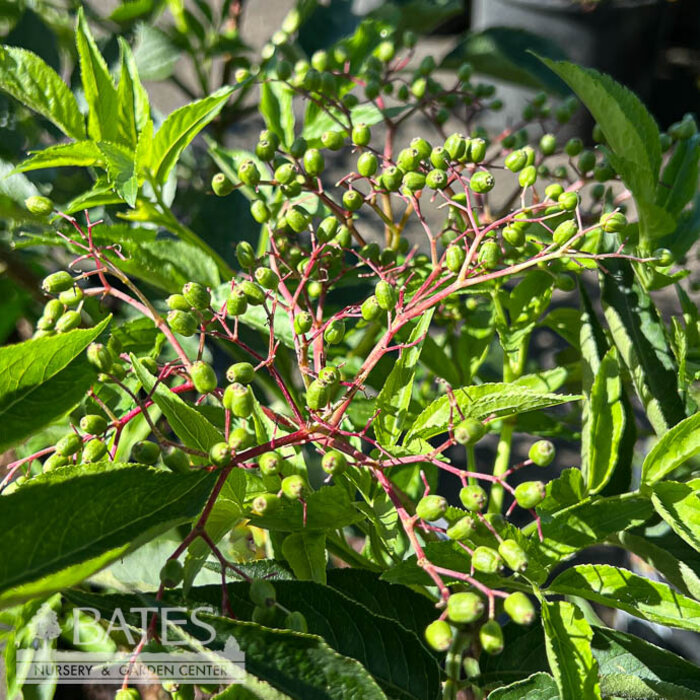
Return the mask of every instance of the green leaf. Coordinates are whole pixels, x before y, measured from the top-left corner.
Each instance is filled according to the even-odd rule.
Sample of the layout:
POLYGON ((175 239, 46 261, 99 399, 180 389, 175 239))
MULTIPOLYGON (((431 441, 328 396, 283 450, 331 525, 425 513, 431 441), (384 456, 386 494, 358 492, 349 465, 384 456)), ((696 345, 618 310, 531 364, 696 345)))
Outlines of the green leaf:
POLYGON ((642 482, 652 484, 662 479, 700 452, 700 413, 696 413, 677 424, 662 436, 645 458, 642 467, 642 482))
POLYGON ((675 591, 666 584, 648 579, 621 568, 611 566, 590 564, 572 567, 558 575, 547 589, 547 593, 579 596, 585 599, 622 610, 638 618, 668 626, 700 632, 700 603, 675 591))
POLYGON ((217 116, 228 100, 234 89, 230 87, 224 87, 207 97, 184 106, 171 113, 165 120, 154 136, 150 162, 150 168, 154 181, 158 184, 163 185, 184 150, 199 132, 217 116))
POLYGON ((672 155, 662 174, 661 181, 657 191, 656 204, 662 207, 676 218, 698 192, 698 162, 700 158, 700 134, 696 134, 690 138, 676 142, 672 155))
POLYGON ((222 433, 218 430, 198 411, 184 401, 164 384, 156 379, 143 365, 141 361, 132 354, 131 359, 134 371, 145 391, 151 395, 154 401, 163 412, 171 428, 184 445, 208 453, 212 446, 223 439, 222 433))
POLYGON ((84 120, 75 98, 58 74, 37 55, 24 49, 3 45, 0 49, 0 89, 6 92, 30 109, 38 113, 50 121, 69 137, 79 140, 86 138, 84 120))
POLYGON ((96 375, 84 356, 79 357, 90 343, 98 337, 110 322, 110 316, 94 327, 87 329, 77 329, 63 334, 35 339, 0 348, 0 451, 22 440, 67 412, 80 402, 96 375))
POLYGON ((426 337, 433 314, 433 308, 423 315, 413 329, 406 344, 411 346, 402 350, 400 357, 393 367, 376 399, 376 407, 381 411, 372 424, 380 445, 387 447, 393 446, 398 442, 411 399, 416 368, 422 351, 423 341, 426 337))
POLYGON ((136 176, 134 154, 117 144, 101 141, 98 145, 104 159, 109 181, 113 186, 118 195, 131 207, 135 205, 138 192, 138 181, 136 176))
POLYGON ((593 653, 599 665, 601 689, 605 697, 615 697, 639 700, 700 700, 700 668, 686 660, 636 637, 614 630, 602 628, 595 628, 592 644, 593 653))
POLYGON ((599 493, 610 480, 618 462, 621 442, 624 434, 626 419, 623 401, 622 384, 616 349, 612 347, 603 358, 592 385, 588 402, 588 408, 583 425, 582 446, 582 468, 589 493, 599 493))
POLYGON ((129 145, 131 149, 136 148, 139 135, 146 125, 150 117, 150 111, 148 95, 140 81, 134 57, 128 44, 122 37, 118 37, 119 43, 121 64, 120 77, 117 91, 118 109, 118 126, 120 141, 129 145))
POLYGON ((268 129, 277 135, 284 146, 289 147, 294 139, 295 120, 293 106, 293 92, 281 81, 269 80, 262 83, 260 90, 260 103, 259 108, 268 129))
POLYGON ((141 23, 136 26, 135 37, 134 59, 141 79, 145 81, 160 81, 167 80, 172 74, 181 53, 165 32, 158 28, 145 23, 141 23))
POLYGON ((324 584, 326 583, 326 555, 325 546, 326 536, 321 532, 302 531, 289 534, 282 543, 282 552, 297 578, 303 580, 309 580, 324 584))
POLYGON ((217 475, 207 472, 176 474, 130 465, 105 464, 58 470, 35 484, 31 483, 2 499, 0 527, 13 544, 0 559, 0 605, 7 605, 72 586, 169 528, 193 518, 202 508, 217 475))
POLYGON ((537 673, 525 679, 497 689, 488 695, 489 700, 559 700, 559 694, 556 682, 552 676, 546 673, 537 673))
MULTIPOLYGON (((554 406, 573 401, 580 400, 581 396, 575 395, 538 392, 525 388, 506 383, 487 383, 455 389, 454 395, 462 414, 482 420, 491 417, 505 417, 525 412, 554 406)), ((418 417, 404 440, 406 444, 415 437, 427 439, 447 431, 452 413, 448 396, 442 396, 428 405, 418 417)))
POLYGON ((652 502, 657 512, 683 540, 700 553, 700 498, 697 491, 687 484, 666 481, 657 484, 653 487, 652 502))
POLYGON ((598 680, 598 662, 594 659, 591 647, 593 633, 581 610, 573 604, 562 601, 549 602, 543 601, 541 612, 545 636, 547 655, 559 692, 561 700, 593 700, 602 698, 598 680))
POLYGON ((71 166, 84 167, 90 167, 100 163, 103 156, 97 144, 93 141, 84 140, 65 144, 54 145, 40 151, 31 151, 29 157, 16 166, 15 172, 26 172, 46 168, 71 166))
POLYGON ((685 408, 677 390, 677 369, 665 330, 653 302, 636 281, 629 262, 609 259, 606 265, 609 274, 601 274, 602 299, 609 328, 620 355, 631 375, 637 392, 644 406, 649 420, 657 435, 662 435, 671 427, 685 418, 685 408))
POLYGON ((88 134, 94 140, 112 141, 117 142, 119 138, 118 125, 118 102, 117 91, 106 63, 100 52, 88 26, 83 8, 79 8, 76 29, 76 44, 80 61, 81 77, 85 98, 89 108, 88 119, 88 134))

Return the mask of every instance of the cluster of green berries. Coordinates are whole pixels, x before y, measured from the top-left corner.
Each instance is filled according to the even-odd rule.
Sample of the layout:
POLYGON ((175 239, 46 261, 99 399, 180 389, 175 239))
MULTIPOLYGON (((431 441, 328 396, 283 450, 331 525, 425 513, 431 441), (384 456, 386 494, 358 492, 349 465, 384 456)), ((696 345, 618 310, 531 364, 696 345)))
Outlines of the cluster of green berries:
POLYGON ((252 621, 267 627, 281 628, 304 634, 308 632, 308 624, 304 615, 298 611, 289 611, 278 603, 276 590, 272 582, 264 579, 255 579, 250 582, 248 595, 254 606, 251 616, 252 621))
POLYGON ((62 270, 51 274, 44 278, 42 282, 42 289, 45 293, 56 297, 49 300, 45 305, 41 316, 38 320, 34 337, 44 337, 67 332, 80 326, 82 322, 81 310, 84 298, 83 290, 69 272, 62 270))
POLYGON ((211 306, 211 296, 209 290, 201 284, 194 282, 188 282, 183 287, 181 293, 171 295, 167 298, 166 303, 169 310, 167 317, 168 324, 174 332, 187 337, 194 335, 211 306))

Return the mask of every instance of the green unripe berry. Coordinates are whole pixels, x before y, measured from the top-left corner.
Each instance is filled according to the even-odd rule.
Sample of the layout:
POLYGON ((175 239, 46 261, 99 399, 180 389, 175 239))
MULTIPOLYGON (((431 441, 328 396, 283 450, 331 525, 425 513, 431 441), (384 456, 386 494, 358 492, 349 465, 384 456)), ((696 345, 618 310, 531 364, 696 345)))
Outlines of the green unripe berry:
POLYGON ((486 155, 487 147, 487 143, 485 139, 481 138, 471 138, 468 143, 467 157, 470 162, 479 163, 483 161, 486 155))
POLYGON ((301 312, 294 317, 294 329, 297 334, 302 335, 308 332, 311 328, 313 324, 313 317, 310 313, 306 312, 301 312))
POLYGON ((68 457, 77 453, 81 448, 83 443, 79 436, 72 432, 70 432, 62 438, 56 443, 56 453, 61 456, 68 457))
POLYGON ((300 475, 294 474, 284 478, 281 483, 281 490, 283 495, 290 500, 297 500, 303 497, 306 491, 306 487, 303 479, 300 475))
POLYGON ((667 267, 673 264, 675 259, 671 251, 665 248, 659 248, 654 251, 652 255, 655 259, 655 263, 660 267, 667 267))
POLYGON ((503 568, 503 563, 501 557, 497 551, 487 546, 479 546, 474 551, 472 557, 472 566, 477 571, 488 574, 495 574, 500 572, 503 568))
POLYGON ((476 525, 473 517, 469 515, 465 515, 446 529, 446 533, 449 538, 456 541, 463 541, 467 540, 472 536, 476 529, 476 525))
POLYGON ((161 451, 160 447, 157 443, 149 441, 138 441, 132 446, 130 454, 130 460, 138 464, 150 465, 155 464, 160 456, 161 451))
POLYGON ((410 141, 409 148, 417 152, 420 160, 428 160, 432 152, 432 148, 428 141, 421 137, 415 137, 410 141))
POLYGON ((347 460, 344 454, 336 450, 331 450, 324 455, 321 462, 322 469, 327 473, 334 476, 342 474, 347 470, 347 460))
POLYGON ((119 689, 115 695, 115 700, 142 700, 142 697, 139 691, 135 688, 119 689))
POLYGON ((418 172, 406 172, 402 179, 402 183, 406 191, 411 194, 418 192, 424 188, 426 181, 425 175, 418 172))
POLYGON ((274 512, 280 505, 280 498, 275 494, 264 493, 255 498, 251 505, 251 512, 260 516, 274 512))
POLYGON ((198 310, 204 310, 210 307, 211 300, 211 296, 208 290, 203 286, 195 282, 189 282, 183 286, 182 294, 188 303, 194 308, 198 310))
POLYGON ((600 224, 604 231, 610 233, 615 233, 623 231, 627 225, 627 220, 624 214, 620 212, 605 213, 600 219, 600 224))
POLYGON ((43 279, 41 287, 42 286, 43 291, 49 294, 58 294, 71 288, 74 283, 73 277, 66 271, 59 271, 49 275, 43 279))
POLYGON ((231 383, 249 384, 255 379, 255 370, 252 364, 248 362, 238 362, 240 363, 235 363, 229 367, 226 373, 227 381, 231 383))
POLYGON ((366 152, 361 154, 357 162, 357 172, 364 177, 371 177, 377 172, 378 166, 378 159, 372 152, 366 152))
POLYGON ((277 612, 276 607, 269 607, 255 606, 251 616, 251 621, 261 626, 273 628, 276 622, 277 612))
POLYGON ((107 429, 108 425, 107 421, 103 416, 96 414, 89 414, 82 417, 80 421, 80 428, 83 432, 94 435, 102 435, 107 429))
POLYGON ((361 123, 354 126, 351 136, 354 144, 361 147, 367 146, 370 142, 371 138, 371 132, 369 127, 365 123, 361 123))
POLYGON ((310 409, 315 410, 319 410, 325 407, 330 402, 331 394, 331 388, 317 380, 315 380, 308 387, 306 395, 306 400, 310 409))
POLYGON ((311 216, 306 209, 299 205, 295 205, 288 210, 285 216, 287 222, 294 232, 299 233, 305 230, 311 222, 312 217, 311 216))
POLYGON ((483 650, 490 655, 498 655, 503 651, 504 645, 504 641, 502 629, 496 620, 489 620, 479 629, 479 640, 483 650))
POLYGON ((306 619, 302 613, 298 611, 291 611, 286 616, 284 622, 284 628, 300 633, 308 633, 308 625, 306 619))
POLYGON ((586 150, 580 153, 578 160, 578 168, 581 172, 585 174, 593 170, 595 166, 596 162, 596 157, 595 152, 590 150, 586 150))
POLYGON ((169 559, 160 570, 160 582, 167 588, 174 588, 183 580, 184 572, 184 566, 176 559, 169 559))
POLYGON ((394 166, 390 166, 385 169, 380 177, 380 182, 385 189, 389 191, 397 191, 401 185, 403 174, 400 169, 394 166))
POLYGON ((274 271, 266 267, 261 267, 255 270, 255 278, 258 283, 262 287, 269 290, 276 290, 279 284, 279 277, 274 271))
POLYGON ((325 163, 323 156, 318 149, 312 148, 306 151, 303 158, 304 168, 309 175, 313 177, 319 176, 324 171, 325 163))
POLYGON ((246 241, 241 241, 237 244, 235 253, 240 266, 243 268, 249 268, 255 265, 256 259, 254 250, 251 244, 246 241))
POLYGON ((465 155, 467 148, 467 141, 464 135, 459 133, 454 133, 445 140, 444 147, 452 160, 458 160, 465 155))
POLYGON ((249 448, 253 446, 255 441, 254 435, 245 428, 243 427, 237 427, 230 432, 228 443, 229 447, 235 452, 241 451, 249 448))
POLYGON ((328 69, 330 58, 327 51, 323 50, 317 50, 311 57, 311 64, 315 70, 322 72, 328 69))
POLYGON ((517 248, 521 247, 525 242, 525 235, 524 230, 520 227, 509 225, 503 229, 502 233, 504 240, 514 247, 517 248))
POLYGON ((391 311, 395 309, 397 302, 397 297, 394 287, 385 280, 380 280, 375 287, 375 295, 379 307, 385 311, 391 311))
POLYGON ((307 142, 303 137, 299 136, 300 137, 295 138, 290 147, 289 150, 290 155, 294 158, 302 158, 307 149, 307 142))
POLYGON ((321 135, 321 141, 324 147, 334 151, 338 150, 343 147, 345 139, 344 134, 338 131, 328 130, 321 135))
POLYGON ((309 282, 306 288, 307 293, 310 299, 315 299, 319 298, 323 290, 323 285, 319 282, 314 280, 309 282))
POLYGON ((436 651, 441 652, 445 652, 450 648, 452 641, 452 631, 448 623, 443 620, 435 620, 426 627, 425 632, 425 639, 429 646, 436 651))
POLYGON ((232 383, 226 387, 222 398, 222 402, 225 409, 231 411, 234 416, 241 418, 247 418, 252 414, 254 406, 254 396, 250 387, 239 383, 232 383))
POLYGON ((556 452, 553 443, 547 440, 538 440, 530 447, 528 455, 529 459, 537 466, 542 467, 547 467, 553 462, 556 452))
POLYGON ((64 291, 60 293, 58 298, 59 302, 68 307, 77 307, 84 298, 84 293, 81 287, 75 286, 70 289, 64 291))
POLYGON ((495 185, 495 180, 489 171, 477 171, 471 177, 469 185, 471 190, 476 193, 481 194, 491 191, 495 185))
POLYGON ((569 275, 562 273, 556 275, 554 281, 555 287, 559 290, 563 292, 569 292, 573 291, 576 287, 576 283, 574 279, 569 275))
POLYGON ((487 495, 483 488, 477 485, 467 485, 460 490, 459 497, 464 507, 468 510, 474 512, 481 511, 486 506, 487 500, 487 495))
POLYGON ((545 188, 545 196, 549 199, 554 201, 558 201, 559 197, 564 193, 564 189, 562 185, 558 183, 552 183, 545 188))
POLYGON ((87 356, 88 362, 100 372, 106 373, 110 370, 114 362, 114 356, 107 346, 101 343, 91 343, 87 349, 87 356))
POLYGON ((519 591, 510 594, 504 601, 504 610, 516 624, 523 625, 527 625, 531 624, 535 617, 535 609, 530 599, 525 593, 519 591))
POLYGON ((504 164, 510 170, 515 173, 519 172, 526 166, 528 157, 526 152, 521 149, 512 151, 505 159, 504 164))
POLYGON ((528 566, 528 558, 525 552, 515 539, 506 539, 499 544, 498 551, 508 567, 515 572, 520 573, 524 572, 528 566))
POLYGON ((442 517, 446 512, 448 504, 447 500, 443 497, 438 495, 429 495, 421 498, 416 507, 416 515, 422 519, 428 521, 435 521, 442 517))
POLYGON ((99 439, 91 439, 83 446, 82 461, 85 463, 91 463, 100 461, 108 452, 107 446, 99 439))
POLYGON ((295 178, 296 174, 293 163, 285 162, 275 169, 274 176, 275 181, 282 185, 286 185, 292 182, 295 178))
POLYGON ((421 157, 419 152, 417 149, 409 147, 410 148, 405 148, 400 151, 397 158, 397 165, 403 172, 416 171, 420 165, 421 157))
POLYGON ((460 272, 466 258, 466 253, 463 246, 459 244, 454 244, 447 247, 445 260, 448 270, 456 274, 460 272))
POLYGON ((235 187, 234 183, 229 180, 224 173, 219 172, 214 175, 211 182, 212 190, 216 196, 223 197, 228 195, 233 191, 235 187))
POLYGON ((410 91, 417 99, 421 100, 425 96, 427 89, 428 84, 425 78, 419 77, 413 81, 410 87, 410 91))
POLYGON ((69 459, 62 455, 56 454, 52 454, 49 458, 45 460, 42 466, 42 470, 44 473, 49 472, 57 468, 65 466, 69 464, 69 459))
POLYGON ((48 215, 52 212, 54 207, 52 200, 47 197, 39 195, 34 195, 25 199, 24 203, 27 210, 34 215, 43 217, 48 215))
POLYGON ((191 311, 191 305, 182 294, 173 294, 168 296, 166 300, 166 306, 171 310, 191 311))
POLYGON ((576 221, 572 220, 566 220, 556 227, 553 233, 553 240, 556 245, 564 245, 578 233, 578 227, 576 221))
POLYGON ((81 324, 81 316, 78 311, 70 310, 64 313, 58 320, 55 325, 55 330, 60 333, 66 332, 76 328, 81 324))
POLYGON ((436 66, 435 59, 430 55, 423 57, 420 64, 419 63, 418 72, 423 75, 428 75, 435 70, 436 66))
POLYGON ((248 302, 246 294, 239 286, 233 289, 226 302, 226 306, 227 314, 231 316, 238 316, 244 314, 246 311, 248 306, 248 302))
POLYGON ((245 294, 248 304, 253 305, 262 305, 265 300, 265 292, 255 283, 249 280, 245 280, 240 283, 239 287, 245 294))
POLYGON ((564 192, 558 197, 557 202, 561 208, 567 211, 574 211, 579 204, 580 200, 579 195, 575 192, 568 191, 570 192, 564 192))
POLYGON ((520 172, 518 180, 521 187, 526 188, 534 185, 537 179, 537 168, 533 165, 528 165, 520 172))
POLYGON ((556 151, 557 143, 556 136, 553 134, 544 134, 541 138, 539 144, 540 149, 542 153, 546 156, 552 155, 556 151))
POLYGON ((515 488, 514 495, 516 501, 521 508, 528 509, 534 508, 542 502, 546 494, 546 488, 544 483, 540 481, 528 481, 520 484, 515 488))
POLYGON ((568 156, 574 157, 582 153, 584 146, 583 141, 579 138, 570 138, 565 145, 565 151, 568 156))
POLYGON ((63 312, 63 304, 57 299, 50 299, 45 305, 43 310, 42 317, 47 324, 52 328, 63 312))
POLYGON ((184 451, 174 446, 170 446, 162 453, 162 460, 164 465, 173 472, 182 473, 189 471, 190 467, 190 459, 184 451))
POLYGON ((342 197, 343 206, 348 210, 353 212, 359 210, 362 206, 364 202, 364 198, 362 194, 356 190, 347 190, 342 197))
POLYGON ((331 240, 337 233, 339 226, 339 222, 335 216, 327 216, 320 224, 317 230, 316 235, 317 240, 321 243, 325 243, 331 240))
POLYGON ((474 445, 486 434, 486 426, 479 420, 472 418, 466 418, 453 429, 454 437, 457 443, 463 445, 474 445))
POLYGON ((259 170, 252 160, 245 160, 240 165, 237 173, 238 177, 244 184, 252 187, 256 187, 260 181, 261 177, 259 170))
POLYGON ((379 305, 377 299, 374 295, 367 298, 361 305, 361 310, 362 318, 366 321, 372 321, 379 317, 382 313, 382 309, 379 305))
POLYGON ((341 319, 334 319, 325 328, 323 337, 326 342, 332 345, 338 344, 343 340, 345 333, 345 322, 341 319))
POLYGON ((488 270, 496 268, 498 266, 501 256, 501 250, 499 244, 495 241, 486 241, 481 247, 478 257, 479 262, 488 270))
POLYGON ((274 476, 279 474, 280 472, 282 461, 279 455, 274 452, 269 452, 264 454, 259 458, 258 463, 261 472, 263 476, 274 476))
POLYGON ((447 601, 447 613, 450 620, 455 623, 460 624, 468 624, 473 622, 480 618, 484 611, 484 605, 483 601, 476 593, 470 592, 458 592, 451 595, 447 601))
POLYGON ((338 385, 340 381, 340 374, 336 368, 331 366, 326 366, 319 372, 318 381, 328 386, 333 387, 338 385))
POLYGON ((212 393, 217 387, 217 380, 216 375, 212 367, 204 361, 197 361, 192 364, 189 371, 190 377, 196 391, 202 394, 212 393))
POLYGON ((440 146, 439 146, 432 149, 429 157, 431 165, 435 168, 442 170, 446 170, 449 166, 450 160, 450 156, 446 149, 440 146))
POLYGON ((249 598, 254 604, 263 607, 270 607, 275 605, 276 601, 276 592, 274 586, 270 581, 263 579, 254 579, 251 583, 249 589, 249 598))
POLYGON ((425 178, 425 184, 432 189, 438 190, 442 190, 446 188, 448 184, 448 177, 444 170, 436 169, 429 171, 425 178))

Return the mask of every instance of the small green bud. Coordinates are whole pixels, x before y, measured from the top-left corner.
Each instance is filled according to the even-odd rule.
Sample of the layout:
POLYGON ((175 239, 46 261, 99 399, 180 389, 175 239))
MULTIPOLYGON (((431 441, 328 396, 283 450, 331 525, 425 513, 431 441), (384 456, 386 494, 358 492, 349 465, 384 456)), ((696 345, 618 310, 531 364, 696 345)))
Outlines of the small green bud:
POLYGON ((580 200, 579 195, 575 192, 568 191, 570 192, 564 192, 558 196, 557 202, 561 208, 567 211, 574 211, 579 204, 580 200))
POLYGON ((71 288, 74 283, 73 277, 66 271, 59 271, 49 275, 43 279, 41 287, 42 286, 43 291, 49 294, 58 294, 71 288))
POLYGON ((319 410, 325 407, 330 402, 331 394, 331 388, 315 379, 309 386, 307 390, 306 399, 309 408, 313 410, 319 410))
POLYGON ((294 318, 294 328, 296 333, 300 335, 306 334, 313 326, 313 317, 310 313, 306 312, 302 312, 297 314, 294 318))
POLYGON ((298 611, 291 611, 286 616, 284 622, 284 628, 300 633, 308 633, 308 625, 306 619, 302 613, 298 611))
POLYGON ((479 629, 479 641, 484 651, 490 655, 498 655, 503 651, 504 645, 503 633, 501 628, 497 621, 493 620, 489 620, 479 629))
POLYGON ((324 158, 318 149, 313 148, 307 150, 303 158, 304 168, 310 176, 315 177, 319 175, 323 172, 325 165, 324 158))
POLYGON ((194 308, 198 310, 203 310, 208 309, 211 303, 211 296, 206 287, 195 282, 188 282, 183 286, 182 293, 187 302, 194 308))
POLYGON ((464 541, 469 539, 475 531, 476 525, 473 517, 469 515, 465 515, 446 529, 446 533, 449 538, 456 541, 464 541))
POLYGON ((25 206, 30 213, 41 217, 48 216, 53 210, 54 206, 52 200, 47 197, 38 195, 34 195, 24 199, 25 206))
POLYGON ((324 340, 331 345, 339 344, 343 339, 345 334, 345 321, 342 319, 333 319, 326 327, 324 331, 324 340))
POLYGON ((452 631, 448 623, 443 620, 435 620, 426 627, 425 632, 425 639, 429 646, 436 651, 441 652, 445 652, 450 648, 452 641, 452 631))
POLYGON ((263 476, 277 476, 280 472, 282 461, 279 455, 274 452, 267 452, 258 458, 258 465, 263 476))
POLYGON ((503 568, 503 563, 501 557, 497 551, 487 546, 479 546, 474 551, 472 557, 472 566, 477 571, 488 574, 495 574, 500 572, 503 568))
POLYGON ((470 592, 453 593, 448 599, 447 604, 447 611, 449 619, 454 623, 463 624, 471 623, 480 618, 484 611, 484 605, 483 601, 476 593, 470 592))
POLYGON ((167 588, 174 588, 183 580, 184 572, 184 568, 178 559, 168 559, 161 569, 159 577, 162 584, 167 588))
POLYGON ((558 225, 553 232, 553 240, 556 245, 564 245, 578 233, 578 227, 576 221, 572 220, 566 220, 558 225))
POLYGON ((173 310, 168 313, 167 318, 168 324, 173 331, 186 337, 192 336, 196 331, 198 326, 198 322, 195 316, 189 312, 177 310, 173 310))
POLYGON ((299 475, 295 474, 284 478, 281 483, 281 490, 283 495, 290 500, 296 500, 301 498, 304 496, 306 489, 303 478, 299 475))
POLYGON ((226 302, 226 310, 228 315, 233 316, 238 316, 243 314, 247 311, 248 303, 247 298, 244 291, 238 287, 235 287, 232 291, 226 302))
POLYGON ((226 374, 227 381, 231 383, 249 384, 255 379, 255 370, 252 364, 248 362, 238 362, 230 366, 227 371, 226 374))
POLYGON ((467 510, 472 511, 480 511, 486 506, 487 500, 487 495, 483 488, 477 485, 467 485, 460 490, 459 496, 462 503, 467 510))
POLYGON ((96 368, 100 372, 107 373, 113 365, 114 360, 114 356, 107 346, 101 343, 91 343, 87 349, 87 356, 88 362, 96 368))
POLYGON ((374 153, 366 152, 361 154, 357 162, 357 172, 364 177, 371 177, 377 172, 378 166, 378 160, 374 153))
POLYGON ((454 436, 459 445, 472 445, 479 441, 486 433, 486 428, 482 422, 473 418, 466 418, 454 428, 454 436))
POLYGON ((540 481, 528 481, 520 484, 515 488, 514 495, 516 501, 521 508, 528 509, 534 508, 542 502, 546 494, 546 488, 544 483, 540 481))
POLYGON ((527 569, 528 563, 528 558, 525 552, 515 539, 506 539, 499 544, 498 551, 508 567, 515 572, 522 573, 527 569))
POLYGON ((444 497, 437 495, 429 495, 421 498, 416 507, 416 515, 422 519, 428 521, 433 521, 437 520, 445 514, 448 505, 447 501, 444 497))
POLYGON ((254 396, 250 387, 240 383, 233 383, 228 385, 224 391, 222 401, 224 408, 232 412, 234 416, 241 418, 247 418, 252 414, 254 407, 254 396))
POLYGON ((605 213, 600 219, 600 224, 604 231, 610 233, 615 233, 620 232, 626 228, 627 222, 625 215, 620 212, 605 213))
POLYGON ((55 325, 55 330, 60 333, 66 332, 76 328, 81 324, 81 316, 79 311, 69 310, 64 313, 58 320, 55 325))
POLYGON ((216 196, 223 197, 229 195, 234 189, 234 183, 229 180, 224 173, 219 172, 214 175, 211 182, 212 190, 216 196))
POLYGON ((229 446, 235 453, 249 448, 253 446, 255 441, 254 435, 243 427, 237 427, 230 432, 228 443, 229 446))
POLYGON ((107 454, 108 450, 106 445, 100 439, 91 439, 83 445, 82 461, 86 463, 98 462, 107 454))
POLYGON ((347 190, 342 197, 343 206, 348 210, 352 212, 359 210, 362 206, 364 202, 364 198, 362 194, 356 190, 347 190))
POLYGON ((217 380, 216 375, 212 367, 204 361, 195 361, 190 368, 189 373, 195 389, 201 394, 205 394, 213 392, 217 386, 217 380))
POLYGON ((380 280, 375 287, 375 296, 379 307, 385 311, 391 311, 395 309, 397 302, 396 292, 393 286, 384 280, 380 280))
POLYGON ((336 450, 331 450, 323 456, 321 464, 323 470, 330 475, 336 476, 344 473, 347 468, 347 460, 344 454, 336 450))
POLYGON ((131 449, 130 456, 131 461, 138 464, 151 465, 157 462, 161 452, 160 446, 156 442, 144 441, 135 442, 131 449))
POLYGON ((476 193, 481 194, 491 191, 495 185, 495 180, 489 171, 482 170, 474 173, 471 178, 469 185, 471 190, 476 193))
POLYGON ((528 456, 531 461, 536 465, 540 467, 546 467, 550 465, 554 459, 556 451, 553 443, 547 440, 540 440, 532 444, 530 448, 528 456))
POLYGON ((535 610, 530 598, 524 593, 519 591, 510 594, 504 601, 504 610, 516 624, 523 625, 529 625, 535 619, 535 610))

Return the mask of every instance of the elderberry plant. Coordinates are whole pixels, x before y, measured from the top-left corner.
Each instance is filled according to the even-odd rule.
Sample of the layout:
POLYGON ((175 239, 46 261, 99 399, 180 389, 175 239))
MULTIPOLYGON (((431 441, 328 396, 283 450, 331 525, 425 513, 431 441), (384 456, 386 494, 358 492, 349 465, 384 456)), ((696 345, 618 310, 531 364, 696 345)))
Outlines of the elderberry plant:
MULTIPOLYGON (((414 61, 416 37, 371 20, 332 47, 300 60, 294 37, 304 13, 298 10, 263 50, 262 64, 238 69, 234 84, 172 112, 156 127, 127 42, 123 42, 116 83, 81 13, 76 31, 87 114, 62 80, 33 53, 3 46, 1 88, 57 126, 69 140, 33 153, 15 168, 18 173, 65 166, 90 167, 95 185, 64 207, 37 193, 24 202, 31 219, 17 246, 54 246, 63 264, 40 284, 47 299, 32 339, 0 349, 0 446, 18 450, 4 477, 0 514, 6 550, 0 565, 0 620, 15 627, 5 647, 9 689, 20 690, 12 660, 17 647, 30 645, 29 619, 43 603, 64 616, 90 607, 108 618, 119 610, 152 605, 149 616, 128 621, 142 635, 135 651, 166 649, 158 606, 210 607, 214 651, 231 635, 246 655, 245 690, 231 688, 220 697, 505 698, 691 697, 700 683, 700 668, 604 622, 590 602, 680 630, 700 631, 700 532, 693 458, 700 450, 700 420, 694 398, 700 347, 698 310, 678 283, 687 273, 678 268, 699 232, 697 190, 700 137, 690 116, 662 135, 641 102, 606 76, 566 63, 547 62, 594 114, 598 149, 557 134, 578 103, 537 95, 523 112, 523 123, 494 136, 477 126, 482 113, 501 107, 491 85, 476 82, 469 65, 441 77, 432 58, 414 61), (181 219, 173 193, 179 159, 193 138, 241 91, 258 95, 265 126, 254 143, 233 149, 211 138, 206 146, 216 169, 202 196, 214 205, 230 203, 229 241, 218 251, 181 219), (636 555, 619 566, 571 562, 593 544, 636 555), (683 313, 664 323, 649 292, 675 284, 683 313), (548 368, 533 349, 544 328, 558 333, 560 349, 548 368), (557 440, 567 441, 567 465, 557 459, 557 440), (636 436, 659 438, 649 452, 636 436), (647 576, 637 563, 644 562, 663 578, 647 576), (603 310, 589 293, 598 284, 603 310)), ((172 697, 192 697, 193 687, 165 683, 172 697)), ((138 698, 127 671, 118 699, 138 698)), ((181 624, 178 633, 197 644, 198 628, 181 624)))

